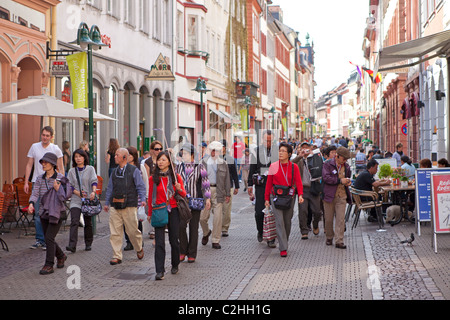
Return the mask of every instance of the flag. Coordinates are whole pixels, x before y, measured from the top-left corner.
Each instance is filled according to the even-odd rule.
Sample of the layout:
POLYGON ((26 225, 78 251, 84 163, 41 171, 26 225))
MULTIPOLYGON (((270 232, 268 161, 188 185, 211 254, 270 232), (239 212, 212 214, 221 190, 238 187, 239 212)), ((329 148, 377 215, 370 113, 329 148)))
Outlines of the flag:
POLYGON ((87 72, 88 74, 87 65, 87 52, 81 52, 79 53, 73 54, 66 57, 67 62, 70 74, 73 98, 74 109, 83 108, 88 108, 88 85, 87 72))
POLYGON ((378 72, 376 76, 374 78, 374 72, 371 70, 364 67, 362 67, 363 70, 368 73, 373 82, 377 84, 381 82, 382 81, 382 77, 380 73, 378 72))
POLYGON ((241 111, 240 109, 241 121, 241 126, 243 131, 249 130, 248 129, 248 116, 247 109, 242 109, 241 111))
POLYGON ((365 84, 364 77, 359 66, 355 64, 350 61, 349 62, 349 63, 355 66, 356 66, 358 73, 359 73, 362 85, 364 85, 365 84))

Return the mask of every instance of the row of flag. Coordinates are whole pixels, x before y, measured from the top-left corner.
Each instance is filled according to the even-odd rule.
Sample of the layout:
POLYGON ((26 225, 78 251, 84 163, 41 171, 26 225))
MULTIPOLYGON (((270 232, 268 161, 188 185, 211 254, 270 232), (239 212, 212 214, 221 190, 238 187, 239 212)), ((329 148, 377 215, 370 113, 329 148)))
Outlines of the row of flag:
POLYGON ((368 73, 372 81, 372 82, 377 84, 382 82, 382 74, 378 72, 374 77, 374 71, 369 69, 365 67, 361 67, 351 62, 349 63, 355 66, 356 66, 358 73, 359 73, 362 84, 364 85, 365 81, 364 82, 364 77, 362 73, 363 71, 368 73))

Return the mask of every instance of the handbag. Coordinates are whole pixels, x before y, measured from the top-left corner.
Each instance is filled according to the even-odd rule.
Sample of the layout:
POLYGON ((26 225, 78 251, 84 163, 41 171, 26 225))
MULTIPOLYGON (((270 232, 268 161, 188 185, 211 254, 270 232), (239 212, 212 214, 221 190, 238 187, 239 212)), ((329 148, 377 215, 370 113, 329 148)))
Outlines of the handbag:
POLYGON ((161 203, 163 204, 156 205, 156 204, 152 206, 151 225, 156 228, 164 227, 168 224, 169 220, 168 213, 167 203, 161 203))
POLYGON ((292 206, 295 193, 295 189, 292 187, 293 183, 294 173, 294 164, 292 164, 292 179, 291 186, 278 185, 274 185, 273 188, 273 203, 276 209, 283 210, 287 210, 291 208, 292 206))
POLYGON ((275 218, 272 211, 267 209, 265 211, 263 223, 263 240, 266 241, 271 241, 275 239, 276 237, 276 229, 275 218))
MULTIPOLYGON (((203 196, 201 185, 202 183, 201 179, 198 179, 196 185, 197 192, 197 196, 202 196, 200 197, 194 198, 187 194, 188 204, 190 209, 193 210, 200 211, 204 209, 205 205, 205 200, 203 196)), ((182 163, 183 168, 187 181, 187 176, 186 176, 184 163, 182 163)), ((194 172, 198 165, 198 164, 194 167, 194 172)), ((186 186, 186 182, 185 185, 185 189, 187 189, 186 186)))
MULTIPOLYGON (((97 215, 102 211, 102 206, 97 196, 97 194, 93 200, 92 200, 84 198, 81 198, 82 202, 81 209, 81 213, 86 216, 91 217, 97 215)), ((82 191, 81 183, 79 175, 78 170, 79 169, 75 168, 76 175, 80 190, 80 195, 82 191)))
POLYGON ((192 217, 191 208, 190 210, 189 204, 186 198, 181 196, 177 191, 174 196, 176 201, 177 201, 177 205, 180 216, 180 220, 181 226, 187 226, 192 217))
POLYGON ((151 225, 156 228, 159 228, 164 227, 168 224, 169 220, 168 205, 168 200, 166 197, 166 202, 157 205, 155 202, 156 202, 156 189, 157 187, 155 182, 153 182, 152 202, 152 206, 151 225))

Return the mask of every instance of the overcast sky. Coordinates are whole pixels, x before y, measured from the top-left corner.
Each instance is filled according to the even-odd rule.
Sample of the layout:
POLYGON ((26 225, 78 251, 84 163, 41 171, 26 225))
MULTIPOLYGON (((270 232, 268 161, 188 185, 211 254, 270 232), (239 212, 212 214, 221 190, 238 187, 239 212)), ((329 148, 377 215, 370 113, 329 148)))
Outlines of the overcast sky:
POLYGON ((299 38, 304 46, 306 33, 310 33, 310 42, 314 41, 315 61, 315 79, 317 83, 315 90, 316 99, 323 94, 347 80, 350 74, 356 68, 348 62, 363 65, 364 61, 362 48, 363 36, 366 20, 369 14, 369 0, 346 0, 342 1, 334 0, 273 0, 273 5, 279 5, 283 9, 284 23, 299 33, 299 38))

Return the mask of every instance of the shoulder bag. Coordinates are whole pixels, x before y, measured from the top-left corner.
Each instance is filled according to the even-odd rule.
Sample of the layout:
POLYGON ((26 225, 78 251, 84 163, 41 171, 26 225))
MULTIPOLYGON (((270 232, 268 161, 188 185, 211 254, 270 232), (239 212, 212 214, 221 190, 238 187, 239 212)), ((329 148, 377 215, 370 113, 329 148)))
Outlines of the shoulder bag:
POLYGON ((191 219, 192 217, 191 208, 190 210, 188 199, 187 201, 186 197, 182 197, 176 190, 174 196, 174 197, 177 203, 177 207, 180 215, 180 222, 182 227, 187 225, 191 219))
MULTIPOLYGON (((82 195, 82 190, 81 183, 78 171, 78 168, 73 168, 75 169, 77 180, 79 185, 81 198, 82 202, 81 209, 82 214, 89 217, 97 215, 102 211, 102 206, 96 194, 95 197, 92 201, 88 198, 83 198, 82 195)), ((86 167, 84 170, 88 169, 86 167)))
MULTIPOLYGON (((202 186, 201 173, 200 175, 200 179, 197 180, 196 185, 197 194, 197 198, 194 198, 187 194, 187 198, 189 203, 189 208, 192 210, 200 211, 204 209, 205 205, 205 200, 203 197, 202 186)), ((186 177, 186 181, 189 179, 187 178, 184 163, 182 163, 183 169, 186 177)), ((194 172, 199 167, 198 163, 194 168, 194 172)), ((185 190, 186 188, 186 182, 185 184, 185 190)))
MULTIPOLYGON (((274 185, 273 188, 273 203, 276 209, 283 210, 287 210, 291 208, 293 203, 293 201, 295 194, 295 188, 293 188, 294 170, 294 164, 292 164, 292 179, 291 186, 278 185, 274 185)), ((281 167, 281 162, 280 165, 281 167)))
POLYGON ((156 190, 157 186, 155 182, 153 182, 152 202, 152 206, 151 225, 156 228, 165 227, 168 223, 169 218, 168 215, 168 200, 166 197, 166 202, 157 205, 155 202, 156 202, 156 190))

